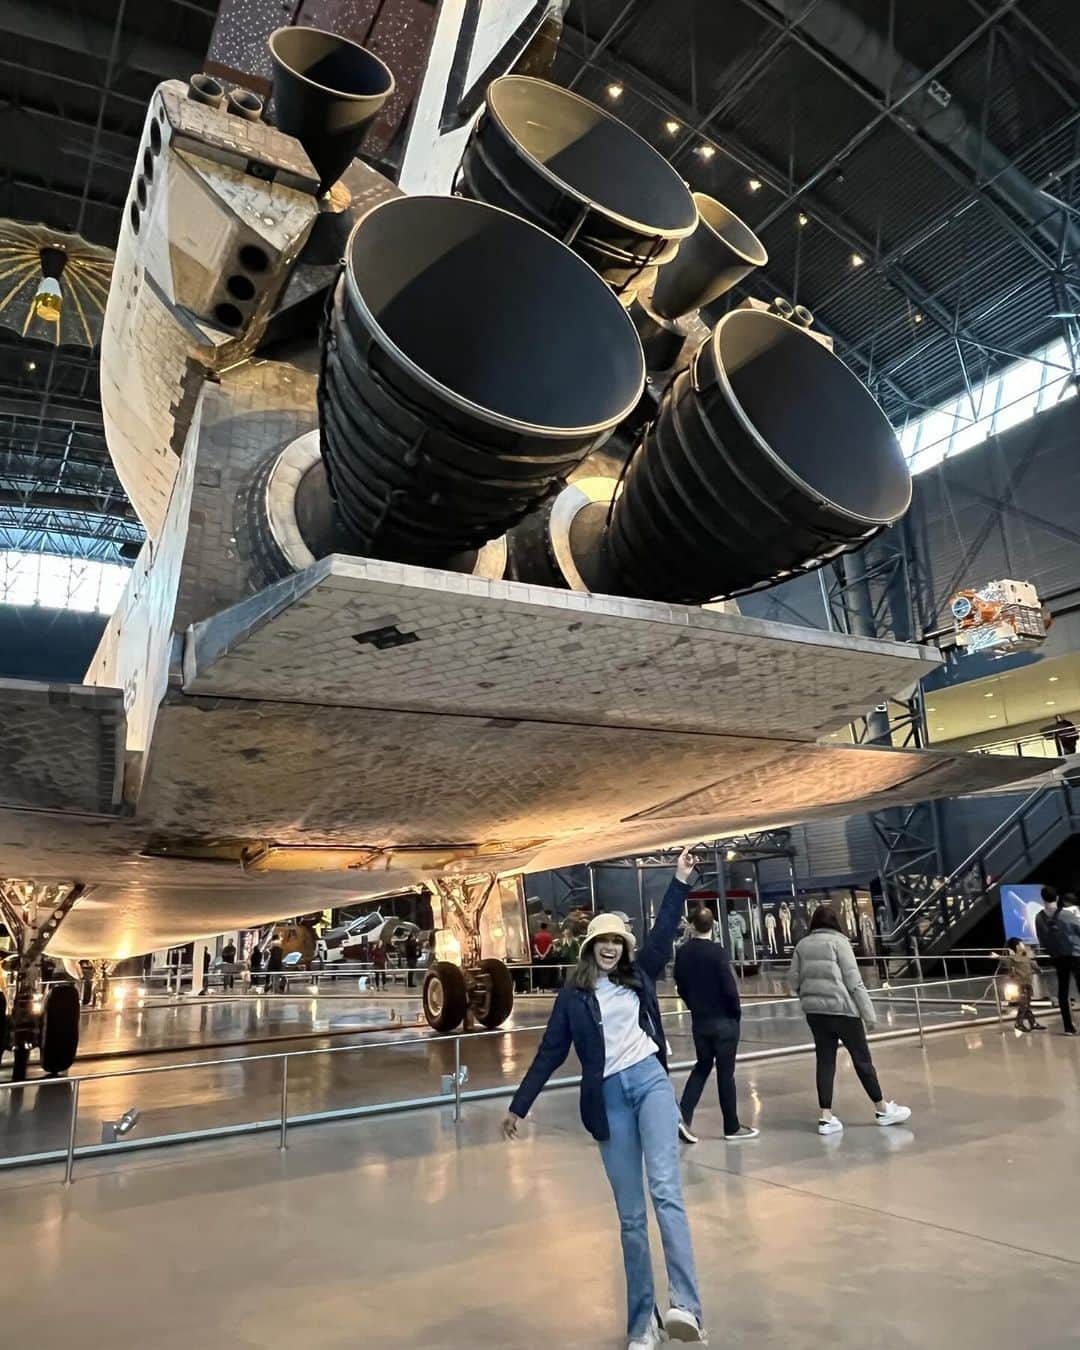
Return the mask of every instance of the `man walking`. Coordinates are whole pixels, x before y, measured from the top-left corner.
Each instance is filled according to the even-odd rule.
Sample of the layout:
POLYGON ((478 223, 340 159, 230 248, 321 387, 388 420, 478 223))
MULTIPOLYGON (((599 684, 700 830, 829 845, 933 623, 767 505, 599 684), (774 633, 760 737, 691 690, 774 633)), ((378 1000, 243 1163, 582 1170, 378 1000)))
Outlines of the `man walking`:
POLYGON ((1062 1018, 1064 1035, 1077 1035, 1070 1006, 1070 981, 1074 981, 1080 991, 1080 921, 1065 904, 1053 887, 1044 886, 1041 891, 1043 909, 1036 917, 1036 933, 1042 949, 1053 962, 1057 974, 1058 998, 1062 1018))
POLYGON ((692 937, 677 950, 674 973, 677 992, 690 1011, 697 1061, 685 1085, 680 1106, 679 1135, 684 1142, 697 1143, 691 1128, 694 1112, 715 1063, 725 1139, 731 1142, 756 1138, 760 1132, 755 1128, 741 1125, 738 1117, 735 1066, 740 1030, 741 1006, 737 987, 727 955, 721 945, 713 940, 713 914, 703 906, 691 917, 692 937))

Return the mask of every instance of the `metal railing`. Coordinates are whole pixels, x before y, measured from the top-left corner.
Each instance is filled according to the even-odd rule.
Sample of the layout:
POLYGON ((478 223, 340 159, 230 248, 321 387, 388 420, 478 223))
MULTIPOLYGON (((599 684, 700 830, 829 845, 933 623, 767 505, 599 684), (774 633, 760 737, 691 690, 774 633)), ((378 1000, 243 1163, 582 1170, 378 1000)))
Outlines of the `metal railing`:
MULTIPOLYGON (((177 1063, 61 1078, 46 1078, 0 1084, 0 1095, 31 1090, 58 1091, 65 1087, 71 1098, 66 1147, 0 1158, 0 1169, 46 1163, 63 1163, 64 1184, 71 1184, 75 1160, 133 1150, 271 1131, 277 1135, 280 1149, 286 1149, 289 1127, 403 1112, 446 1105, 452 1092, 453 1121, 460 1122, 463 1102, 513 1095, 519 1078, 489 1087, 464 1090, 468 1067, 462 1063, 462 1044, 495 1037, 537 1035, 545 1029, 542 1025, 438 1036, 419 1036, 386 1041, 177 1063), (275 1117, 100 1144, 77 1145, 80 1093, 84 1084, 224 1067, 233 1068, 268 1062, 280 1063, 280 1109, 275 1117), (406 1047, 421 1044, 428 1047, 452 1043, 454 1069, 448 1090, 387 1102, 289 1114, 289 1065, 293 1061, 406 1047)), ((929 1033, 1000 1022, 1004 1011, 997 979, 953 977, 941 980, 868 991, 872 1000, 914 1005, 916 1026, 869 1033, 869 1041, 878 1042, 917 1037, 922 1045, 929 1033), (926 1008, 958 1007, 965 1017, 927 1024, 926 1008), (952 991, 956 984, 981 982, 984 991, 955 996, 952 991), (980 1018, 979 1008, 993 1005, 995 1013, 980 1018), (927 991, 944 989, 944 996, 929 995, 927 991)), ((739 1062, 760 1061, 813 1051, 812 1041, 739 1053, 739 1062)), ((781 997, 749 1005, 755 1011, 764 1008, 799 1004, 796 997, 781 997)), ((580 1074, 551 1079, 545 1090, 555 1090, 580 1084, 580 1074)), ((661 1014, 662 1019, 687 1018, 690 1013, 683 1009, 661 1014)), ((695 1060, 689 1059, 670 1063, 672 1071, 691 1068, 695 1060)))

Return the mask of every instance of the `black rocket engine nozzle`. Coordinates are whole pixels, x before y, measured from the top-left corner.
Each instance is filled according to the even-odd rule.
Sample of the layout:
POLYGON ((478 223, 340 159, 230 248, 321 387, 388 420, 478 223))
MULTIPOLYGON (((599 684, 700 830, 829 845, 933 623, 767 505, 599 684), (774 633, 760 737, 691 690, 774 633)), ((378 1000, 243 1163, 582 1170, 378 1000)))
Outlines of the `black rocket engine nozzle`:
POLYGON ((333 185, 352 161, 367 127, 396 87, 392 72, 377 56, 352 41, 314 28, 298 26, 278 28, 268 40, 271 58, 274 119, 278 128, 300 141, 320 176, 320 192, 333 185))
POLYGON ((797 323, 763 310, 741 309, 727 313, 664 395, 656 418, 631 460, 603 542, 601 589, 647 598, 695 604, 775 582, 859 546, 904 514, 911 499, 911 476, 893 427, 868 390, 840 359, 797 323))
POLYGON ((693 193, 693 199, 698 211, 698 223, 692 234, 681 243, 675 257, 659 269, 649 306, 661 318, 675 320, 714 301, 741 281, 753 270, 767 265, 768 255, 760 240, 742 220, 716 199, 701 193, 693 193))
POLYGON ((322 451, 338 515, 357 551, 390 560, 442 565, 449 556, 477 548, 528 514, 636 405, 645 384, 644 358, 634 327, 618 300, 585 263, 557 240, 512 214, 461 198, 415 196, 385 200, 354 227, 328 324, 319 394, 322 451))
POLYGON ((459 192, 468 197, 510 210, 564 241, 593 267, 616 292, 633 294, 656 266, 667 264, 697 224, 698 214, 688 188, 671 164, 640 136, 610 114, 565 88, 529 76, 505 75, 493 81, 487 91, 485 108, 471 136, 462 159, 459 192))

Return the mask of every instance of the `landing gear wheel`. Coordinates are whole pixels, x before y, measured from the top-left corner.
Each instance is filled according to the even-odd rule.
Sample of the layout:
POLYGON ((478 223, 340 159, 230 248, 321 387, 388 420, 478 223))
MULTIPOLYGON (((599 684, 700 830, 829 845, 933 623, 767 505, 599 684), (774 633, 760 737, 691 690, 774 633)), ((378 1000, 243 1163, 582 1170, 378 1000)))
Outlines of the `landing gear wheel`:
POLYGON ((76 1057, 80 1030, 80 1000, 77 988, 72 984, 60 984, 53 987, 47 995, 42 1020, 40 1058, 44 1073, 51 1075, 61 1074, 70 1068, 76 1057))
POLYGON ((426 1020, 436 1031, 449 1032, 459 1026, 464 1019, 468 1005, 465 977, 461 968, 451 962, 437 961, 425 976, 422 998, 426 1020))
POLYGON ((514 1001, 514 983, 511 971, 502 960, 490 958, 480 961, 479 973, 486 978, 487 988, 476 1010, 477 1019, 485 1028, 494 1029, 507 1020, 511 1013, 514 1001))
POLYGON ((13 1065, 11 1082, 21 1082, 27 1080, 29 1061, 30 1047, 24 1043, 20 1042, 13 1047, 13 1065))

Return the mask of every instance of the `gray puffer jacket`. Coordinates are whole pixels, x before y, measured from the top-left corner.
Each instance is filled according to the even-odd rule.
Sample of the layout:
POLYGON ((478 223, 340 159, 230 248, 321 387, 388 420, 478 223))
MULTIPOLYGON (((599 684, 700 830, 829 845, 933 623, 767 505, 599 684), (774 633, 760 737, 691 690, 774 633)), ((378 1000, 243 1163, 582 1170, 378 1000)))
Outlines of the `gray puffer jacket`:
POLYGON ((850 942, 840 933, 826 929, 819 929, 804 937, 795 948, 788 978, 790 988, 800 999, 803 1013, 823 1013, 861 1017, 867 1028, 876 1025, 876 1013, 859 971, 850 942))

